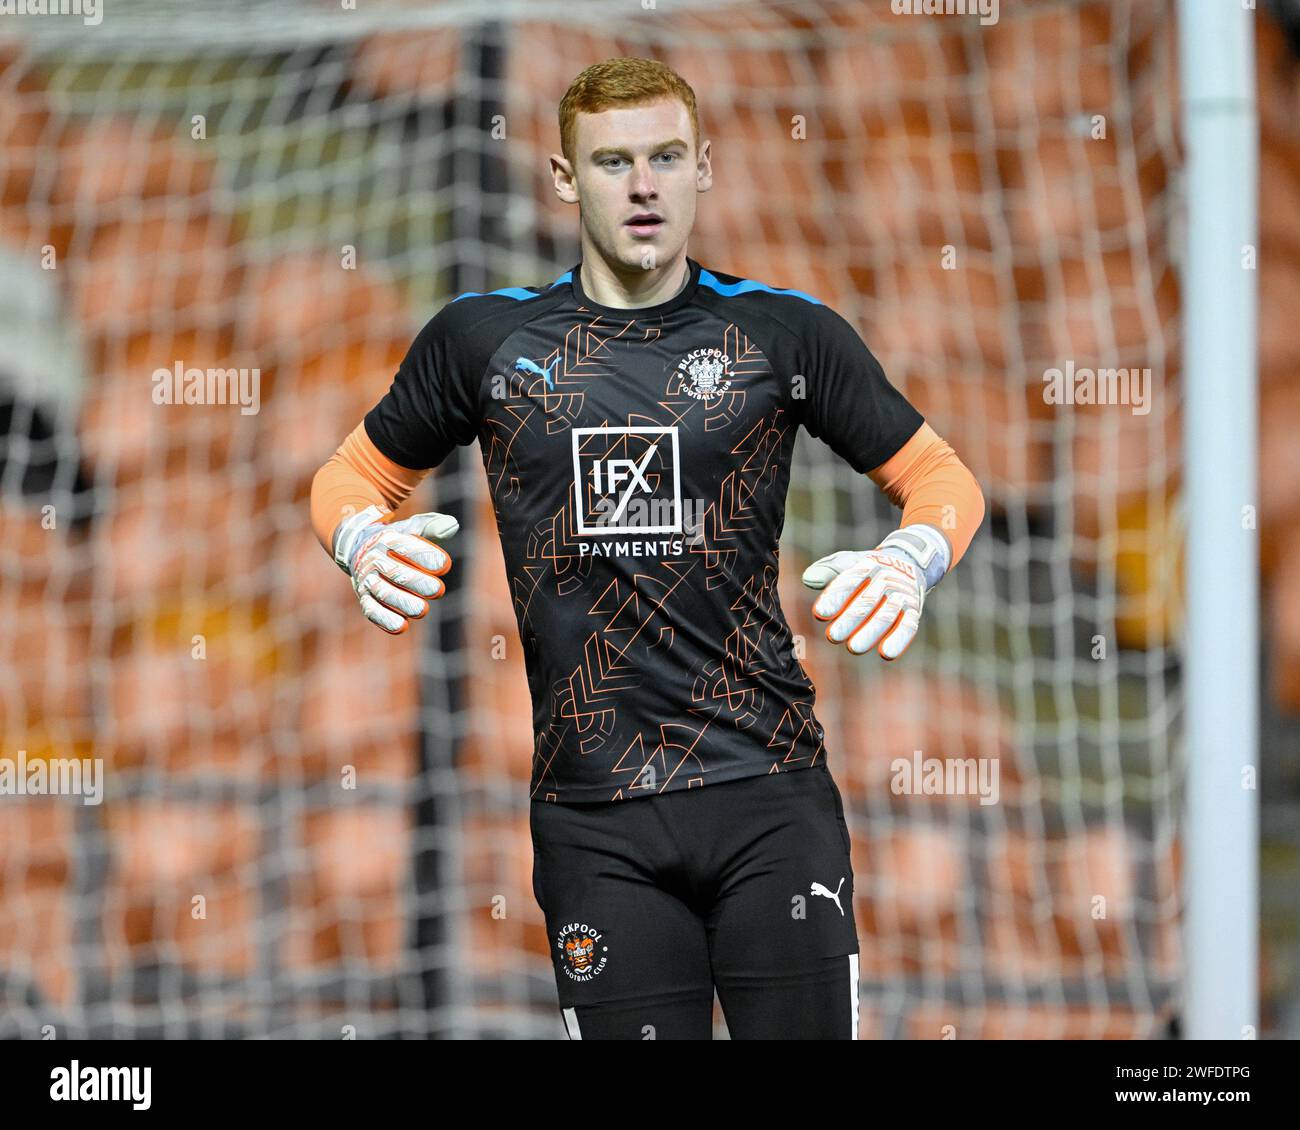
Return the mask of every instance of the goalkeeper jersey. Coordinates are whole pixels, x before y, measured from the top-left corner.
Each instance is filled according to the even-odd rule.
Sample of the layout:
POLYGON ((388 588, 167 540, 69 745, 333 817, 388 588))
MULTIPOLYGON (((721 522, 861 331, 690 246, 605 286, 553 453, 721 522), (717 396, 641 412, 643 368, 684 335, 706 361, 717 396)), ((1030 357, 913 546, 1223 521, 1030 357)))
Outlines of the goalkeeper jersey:
POLYGON ((814 712, 815 689, 798 659, 778 594, 779 551, 793 448, 800 424, 862 474, 886 462, 924 423, 846 320, 808 294, 708 270, 688 257, 689 277, 675 297, 633 310, 605 307, 584 295, 578 265, 548 285, 459 295, 434 316, 417 336, 383 398, 365 417, 366 434, 384 455, 408 469, 436 468, 455 446, 479 441, 531 692, 533 721, 532 798, 567 802, 627 799, 812 766, 825 758, 823 730, 814 712))

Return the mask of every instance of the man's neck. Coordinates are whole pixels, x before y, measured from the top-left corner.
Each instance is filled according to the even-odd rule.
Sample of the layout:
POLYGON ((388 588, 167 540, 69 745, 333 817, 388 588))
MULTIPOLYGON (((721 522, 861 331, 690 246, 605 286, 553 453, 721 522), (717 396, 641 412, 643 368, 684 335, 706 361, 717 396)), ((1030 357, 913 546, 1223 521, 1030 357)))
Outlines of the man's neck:
POLYGON ((690 277, 690 267, 684 249, 675 263, 651 270, 637 271, 624 277, 615 274, 603 260, 594 255, 584 256, 580 269, 580 275, 583 293, 593 301, 601 305, 621 309, 633 309, 657 305, 670 300, 684 289, 690 277))

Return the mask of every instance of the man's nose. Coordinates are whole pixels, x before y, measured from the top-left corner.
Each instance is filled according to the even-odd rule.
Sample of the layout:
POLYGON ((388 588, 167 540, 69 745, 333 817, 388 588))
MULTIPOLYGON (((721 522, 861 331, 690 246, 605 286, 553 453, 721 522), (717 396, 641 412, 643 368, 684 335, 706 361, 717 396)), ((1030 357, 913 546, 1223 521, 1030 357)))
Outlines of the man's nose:
POLYGON ((639 161, 635 164, 631 189, 634 194, 640 197, 652 196, 657 195, 657 191, 654 172, 647 159, 644 163, 639 161))

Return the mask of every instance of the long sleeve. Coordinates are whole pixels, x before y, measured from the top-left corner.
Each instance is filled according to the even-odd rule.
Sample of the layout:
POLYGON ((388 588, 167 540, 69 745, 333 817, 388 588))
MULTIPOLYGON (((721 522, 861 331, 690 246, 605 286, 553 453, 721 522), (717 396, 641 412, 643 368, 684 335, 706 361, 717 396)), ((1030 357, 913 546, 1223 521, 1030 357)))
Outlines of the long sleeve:
POLYGON ((412 469, 403 467, 383 455, 368 436, 363 422, 356 427, 313 478, 310 505, 312 525, 318 539, 327 552, 333 554, 333 533, 342 519, 373 505, 387 512, 401 505, 429 473, 429 469, 412 469))
POLYGON ((947 443, 926 422, 889 460, 868 472, 868 476, 896 505, 903 508, 902 527, 919 522, 930 525, 945 535, 952 550, 949 571, 961 559, 982 522, 985 511, 985 502, 978 482, 947 443))

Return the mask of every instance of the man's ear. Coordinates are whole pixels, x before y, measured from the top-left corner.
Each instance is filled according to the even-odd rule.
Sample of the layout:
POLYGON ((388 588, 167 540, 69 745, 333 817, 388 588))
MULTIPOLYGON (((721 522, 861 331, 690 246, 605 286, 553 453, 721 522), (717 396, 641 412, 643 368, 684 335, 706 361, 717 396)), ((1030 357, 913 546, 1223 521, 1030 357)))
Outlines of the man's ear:
POLYGON ((578 203, 579 195, 576 178, 568 161, 560 154, 552 153, 550 157, 551 170, 557 195, 564 203, 578 203))
POLYGON ((711 187, 712 183, 711 154, 711 142, 706 139, 701 146, 697 161, 697 191, 702 192, 708 191, 711 187))

